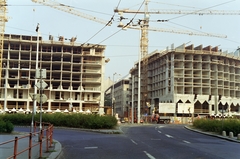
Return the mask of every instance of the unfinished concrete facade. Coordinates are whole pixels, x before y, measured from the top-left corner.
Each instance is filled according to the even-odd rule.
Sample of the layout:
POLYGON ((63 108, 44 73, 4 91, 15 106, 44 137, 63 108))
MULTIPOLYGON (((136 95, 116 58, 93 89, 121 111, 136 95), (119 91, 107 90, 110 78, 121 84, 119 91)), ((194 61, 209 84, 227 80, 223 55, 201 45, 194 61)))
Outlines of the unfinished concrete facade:
MULTIPOLYGON (((101 45, 85 44, 83 45, 75 43, 73 39, 70 41, 64 41, 64 37, 60 37, 58 41, 54 41, 51 35, 48 41, 44 41, 40 36, 39 41, 39 68, 46 69, 46 78, 44 80, 48 86, 43 91, 47 98, 47 102, 43 104, 43 110, 50 112, 54 111, 58 109, 61 111, 65 110, 72 111, 84 111, 89 110, 93 112, 103 113, 103 109, 99 109, 103 106, 104 100, 104 87, 103 85, 105 65, 105 59, 104 54, 105 46, 101 45)), ((11 35, 5 34, 4 39, 3 64, 0 101, 1 105, 3 111, 9 111, 14 108, 17 110, 22 109, 26 111, 32 111, 33 102, 29 94, 34 93, 36 65, 37 41, 37 36, 11 35)))
MULTIPOLYGON (((240 111, 240 63, 239 56, 232 53, 223 52, 216 47, 207 46, 206 48, 201 45, 196 47, 192 45, 186 46, 184 44, 176 48, 172 45, 170 49, 168 48, 163 51, 156 51, 148 55, 148 60, 147 71, 148 69, 147 79, 141 78, 141 82, 147 80, 147 85, 148 93, 146 97, 141 91, 141 114, 146 113, 147 105, 153 107, 157 110, 160 103, 174 103, 176 106, 176 111, 173 115, 178 115, 187 114, 190 112, 178 112, 177 107, 182 103, 187 103, 192 105, 193 111, 194 114, 213 115, 217 115, 221 114, 228 115, 239 115, 240 111)), ((138 62, 131 71, 131 74, 134 79, 130 79, 130 94, 133 93, 134 107, 137 107, 138 81, 138 62)), ((130 96, 130 101, 132 100, 130 96)))

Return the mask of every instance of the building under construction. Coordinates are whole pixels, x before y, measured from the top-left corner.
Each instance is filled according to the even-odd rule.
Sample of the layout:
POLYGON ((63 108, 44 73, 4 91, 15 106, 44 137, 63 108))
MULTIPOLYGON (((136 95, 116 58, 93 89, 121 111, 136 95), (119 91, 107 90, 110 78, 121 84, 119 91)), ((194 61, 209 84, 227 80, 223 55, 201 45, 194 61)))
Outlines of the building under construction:
POLYGON ((167 48, 163 51, 156 51, 150 54, 146 57, 148 62, 145 66, 143 60, 141 62, 141 91, 139 91, 138 84, 138 68, 139 63, 136 63, 135 67, 130 71, 132 79, 130 79, 130 94, 133 93, 133 100, 131 96, 129 101, 133 101, 134 108, 137 108, 137 103, 140 101, 141 114, 150 113, 154 110, 165 115, 181 116, 193 114, 208 115, 240 115, 240 63, 238 50, 234 53, 223 52, 216 47, 209 46, 205 47, 201 45, 196 47, 193 45, 186 46, 184 44, 175 48, 172 44, 171 48, 167 48), (144 80, 147 81, 146 91, 143 86, 144 80), (147 76, 144 76, 142 70, 147 70, 147 76), (141 98, 138 100, 138 91, 141 92, 141 98))
MULTIPOLYGON (((88 111, 100 113, 103 113, 104 93, 104 87, 103 85, 105 65, 105 58, 104 56, 105 46, 101 45, 87 44, 81 44, 75 43, 76 39, 72 38, 69 42, 62 37, 55 41, 52 36, 49 36, 49 40, 45 41, 41 37, 35 36, 14 35, 6 34, 4 36, 4 42, 2 60, 1 93, 0 97, 1 109, 3 111, 19 110, 32 111, 33 105, 33 101, 30 95, 34 94, 34 90, 36 85, 35 72, 39 70, 46 70, 46 77, 42 77, 46 87, 41 92, 46 95, 47 99, 42 105, 43 110, 49 112, 53 112, 57 110, 64 111, 88 111), (37 65, 36 64, 37 58, 39 61, 37 65), (37 43, 40 46, 37 48, 37 43)), ((39 95, 39 88, 37 88, 37 92, 39 95)), ((39 110, 39 105, 36 109, 39 110)), ((36 80, 39 82, 40 78, 36 80)))

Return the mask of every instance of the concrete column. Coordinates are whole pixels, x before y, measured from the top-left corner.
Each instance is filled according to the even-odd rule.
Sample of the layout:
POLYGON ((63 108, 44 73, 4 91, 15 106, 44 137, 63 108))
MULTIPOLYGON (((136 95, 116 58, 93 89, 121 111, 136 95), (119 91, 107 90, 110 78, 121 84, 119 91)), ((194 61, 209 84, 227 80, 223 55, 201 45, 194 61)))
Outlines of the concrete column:
MULTIPOLYGON (((168 76, 168 72, 169 68, 167 62, 166 65, 166 70, 167 70, 165 74, 166 83, 166 87, 165 94, 166 96, 168 94, 168 90, 169 80, 167 80, 171 77, 168 76)), ((167 57, 166 61, 168 61, 168 59, 169 61, 168 56, 165 57, 167 57)))

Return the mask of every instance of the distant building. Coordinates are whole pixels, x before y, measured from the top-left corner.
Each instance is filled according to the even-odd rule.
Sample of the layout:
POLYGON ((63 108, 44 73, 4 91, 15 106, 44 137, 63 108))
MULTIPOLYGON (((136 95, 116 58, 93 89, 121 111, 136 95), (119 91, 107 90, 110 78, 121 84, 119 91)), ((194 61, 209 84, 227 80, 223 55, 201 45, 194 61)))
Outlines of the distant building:
POLYGON ((119 117, 128 117, 129 109, 129 103, 128 99, 129 93, 129 75, 126 76, 118 80, 108 88, 105 92, 105 98, 110 99, 111 101, 111 107, 114 108, 113 111, 114 114, 118 114, 119 117))
MULTIPOLYGON (((147 56, 147 72, 143 72, 143 61, 141 61, 141 88, 143 88, 142 82, 143 84, 145 80, 147 84, 146 90, 141 89, 141 93, 140 104, 141 114, 147 113, 151 114, 153 110, 170 115, 175 115, 179 116, 191 114, 212 115, 240 115, 240 67, 239 52, 231 53, 223 52, 216 47, 207 46, 206 48, 201 45, 196 47, 192 45, 186 46, 184 44, 176 48, 172 44, 172 47, 162 51, 155 51, 147 56), (161 110, 168 110, 162 108, 171 106, 175 108, 168 112, 161 112, 161 110), (143 76, 143 73, 147 73, 147 76, 143 76), (145 79, 142 77, 148 77, 145 79)), ((130 70, 131 75, 129 88, 132 95, 133 93, 133 104, 135 108, 137 108, 138 98, 138 61, 133 69, 130 70)), ((129 101, 132 101, 131 95, 129 101)))
MULTIPOLYGON (((41 36, 39 39, 39 57, 38 68, 46 69, 46 78, 43 79, 47 86, 43 89, 43 93, 46 95, 47 99, 43 104, 43 110, 47 112, 53 112, 57 110, 64 111, 89 111, 103 114, 104 98, 104 84, 105 58, 104 53, 105 49, 105 45, 85 44, 81 44, 75 43, 75 40, 66 41, 64 37, 60 37, 58 41, 55 41, 51 35, 48 40, 44 41, 41 36)), ((22 109, 25 111, 33 111, 33 101, 29 95, 34 93, 36 65, 37 43, 37 36, 30 36, 5 34, 2 59, 3 64, 1 83, 1 89, 0 100, 2 111, 11 111, 13 108, 17 110, 22 109)), ((37 82, 41 82, 39 78, 37 82)), ((38 103, 38 110, 40 110, 38 103)), ((39 93, 39 88, 37 92, 39 93)))

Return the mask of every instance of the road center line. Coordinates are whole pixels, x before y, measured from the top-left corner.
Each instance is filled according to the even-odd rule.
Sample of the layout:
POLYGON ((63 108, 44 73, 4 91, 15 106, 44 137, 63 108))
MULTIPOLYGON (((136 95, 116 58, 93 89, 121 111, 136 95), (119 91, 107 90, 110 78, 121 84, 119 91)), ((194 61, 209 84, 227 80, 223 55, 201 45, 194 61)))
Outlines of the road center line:
POLYGON ((185 140, 182 141, 189 144, 191 143, 185 140))
POLYGON ((84 149, 97 149, 99 147, 84 147, 84 149))
POLYGON ((164 135, 168 137, 170 138, 173 138, 173 136, 166 134, 164 135))
POLYGON ((142 151, 151 159, 155 159, 155 157, 154 157, 150 154, 145 151, 142 151))
POLYGON ((135 141, 131 139, 131 140, 134 144, 138 145, 135 141))
POLYGON ((161 131, 157 131, 160 133, 161 133, 161 131))

